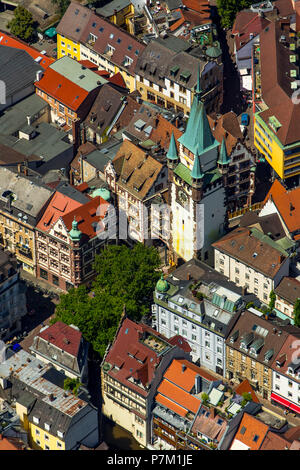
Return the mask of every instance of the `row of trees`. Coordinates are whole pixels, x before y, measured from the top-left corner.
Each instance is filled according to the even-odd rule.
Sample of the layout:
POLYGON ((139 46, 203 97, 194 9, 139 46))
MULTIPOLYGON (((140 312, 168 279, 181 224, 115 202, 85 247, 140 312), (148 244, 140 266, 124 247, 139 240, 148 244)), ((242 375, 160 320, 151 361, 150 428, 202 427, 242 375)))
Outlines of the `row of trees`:
POLYGON ((102 253, 95 258, 95 268, 97 275, 92 287, 92 293, 83 285, 76 289, 72 289, 66 294, 61 295, 61 301, 57 307, 54 322, 59 320, 67 324, 73 324, 79 328, 86 340, 92 344, 93 349, 103 356, 107 346, 114 338, 124 306, 125 304, 127 315, 134 320, 140 320, 143 316, 148 314, 154 288, 159 277, 160 258, 155 248, 148 248, 138 243, 133 249, 123 246, 110 245, 103 249, 102 253))

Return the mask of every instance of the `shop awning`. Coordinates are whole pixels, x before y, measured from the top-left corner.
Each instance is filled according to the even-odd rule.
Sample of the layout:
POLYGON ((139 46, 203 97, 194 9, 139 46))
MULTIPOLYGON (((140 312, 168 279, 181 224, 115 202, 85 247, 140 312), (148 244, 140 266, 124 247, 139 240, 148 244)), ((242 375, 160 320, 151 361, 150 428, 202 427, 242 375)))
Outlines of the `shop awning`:
POLYGON ((271 395, 271 400, 273 400, 293 411, 300 414, 300 406, 299 406, 280 396, 272 392, 271 395))

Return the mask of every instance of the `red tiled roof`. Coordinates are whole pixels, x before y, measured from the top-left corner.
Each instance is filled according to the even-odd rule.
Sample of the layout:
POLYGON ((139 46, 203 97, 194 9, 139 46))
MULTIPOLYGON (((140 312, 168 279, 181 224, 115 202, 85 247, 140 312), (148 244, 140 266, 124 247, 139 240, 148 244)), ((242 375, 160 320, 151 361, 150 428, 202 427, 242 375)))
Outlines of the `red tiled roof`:
POLYGON ((1 31, 0 34, 0 45, 5 46, 23 50, 25 51, 35 60, 40 57, 42 60, 38 62, 42 67, 44 70, 56 60, 43 54, 39 51, 34 48, 29 46, 22 41, 1 31))
POLYGON ((174 133, 175 141, 176 141, 181 137, 182 133, 179 129, 159 114, 156 116, 157 122, 156 127, 154 127, 151 133, 150 138, 152 141, 158 144, 167 151, 169 147, 172 132, 174 133))
POLYGON ((118 73, 107 79, 110 81, 110 82, 123 88, 126 88, 126 85, 123 77, 119 71, 118 73))
POLYGON ((178 9, 174 11, 176 11, 180 13, 181 17, 174 23, 170 26, 169 30, 173 32, 174 31, 180 27, 185 21, 185 19, 182 13, 181 9, 178 9))
POLYGON ((81 60, 79 61, 78 61, 82 66, 94 71, 97 71, 98 70, 98 66, 92 62, 88 60, 81 60))
POLYGON ((179 335, 175 335, 175 336, 169 339, 169 343, 173 345, 177 345, 178 346, 186 352, 191 352, 192 350, 189 344, 183 337, 179 335))
POLYGON ((142 340, 144 334, 148 334, 156 336, 166 342, 166 346, 169 344, 167 339, 156 331, 144 324, 138 324, 127 318, 125 318, 107 355, 105 361, 113 366, 116 365, 121 368, 118 371, 111 368, 108 374, 115 379, 145 397, 148 395, 148 390, 144 387, 151 384, 155 376, 156 368, 159 365, 161 358, 156 351, 145 344, 142 340), (131 377, 138 379, 142 382, 142 387, 128 380, 131 377), (145 359, 141 365, 141 359, 138 360, 137 356, 145 359))
POLYGON ((269 431, 268 431, 263 442, 261 447, 260 450, 285 450, 289 448, 290 448, 291 444, 289 441, 282 436, 276 433, 269 431))
POLYGON ((26 446, 24 443, 17 438, 11 437, 8 438, 4 437, 4 439, 1 435, 0 440, 0 451, 16 451, 25 450, 26 446))
POLYGON ((254 417, 244 412, 244 415, 241 421, 234 440, 232 445, 234 445, 236 439, 237 440, 248 446, 250 450, 258 450, 260 447, 268 431, 268 426, 260 421, 254 417), (255 436, 258 436, 256 440, 255 436))
POLYGON ((65 324, 62 322, 58 321, 39 333, 38 336, 48 342, 60 349, 75 357, 77 357, 82 336, 81 332, 72 327, 65 324))
POLYGON ((96 235, 98 230, 102 231, 103 228, 100 221, 104 218, 110 204, 100 197, 96 197, 90 201, 85 204, 81 205, 75 209, 62 216, 62 219, 68 231, 70 231, 72 227, 72 223, 75 217, 78 222, 78 228, 86 237, 90 238, 94 238, 96 235))
POLYGON ((37 229, 48 232, 53 224, 57 221, 59 217, 81 206, 82 204, 66 196, 59 192, 56 192, 50 202, 47 208, 39 222, 37 226, 37 229))
POLYGON ((187 8, 203 14, 208 14, 206 13, 210 12, 210 5, 208 0, 183 0, 182 2, 187 8))
POLYGON ((264 204, 271 199, 274 203, 280 215, 288 229, 290 233, 300 229, 300 187, 294 188, 296 189, 286 190, 284 187, 277 179, 275 179, 265 199, 264 204))
POLYGON ((48 94, 74 111, 78 110, 81 105, 90 93, 77 85, 54 70, 50 68, 47 68, 43 76, 39 81, 35 82, 35 86, 39 89, 48 94))
POLYGON ((252 398, 252 401, 256 403, 260 403, 260 402, 254 391, 249 382, 246 378, 243 382, 238 385, 235 389, 236 394, 241 395, 241 397, 243 393, 250 393, 252 398))

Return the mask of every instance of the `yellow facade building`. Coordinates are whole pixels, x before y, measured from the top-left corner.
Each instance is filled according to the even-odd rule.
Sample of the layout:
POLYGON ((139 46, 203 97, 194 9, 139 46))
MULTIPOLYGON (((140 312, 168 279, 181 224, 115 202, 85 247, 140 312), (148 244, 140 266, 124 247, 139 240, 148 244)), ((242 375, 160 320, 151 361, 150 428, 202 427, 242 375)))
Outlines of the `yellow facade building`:
POLYGON ((299 96, 297 80, 299 63, 298 47, 296 34, 290 30, 289 24, 279 22, 272 23, 260 34, 260 45, 254 47, 253 58, 253 82, 255 109, 254 120, 254 143, 259 153, 263 156, 273 169, 276 175, 283 180, 294 177, 299 181, 300 169, 300 129, 298 124, 300 119, 299 96))

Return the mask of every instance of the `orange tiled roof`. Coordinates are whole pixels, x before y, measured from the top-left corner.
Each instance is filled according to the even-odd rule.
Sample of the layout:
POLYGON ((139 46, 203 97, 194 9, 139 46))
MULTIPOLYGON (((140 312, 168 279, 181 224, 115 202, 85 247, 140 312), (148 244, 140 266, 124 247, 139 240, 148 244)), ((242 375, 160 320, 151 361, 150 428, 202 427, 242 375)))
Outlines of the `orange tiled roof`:
POLYGON ((78 109, 87 97, 88 97, 89 93, 85 90, 51 68, 47 68, 44 75, 38 82, 35 82, 35 86, 39 89, 48 94, 74 111, 78 110, 78 109))
POLYGON ((176 9, 175 11, 179 12, 181 15, 181 17, 174 23, 170 26, 169 30, 173 32, 174 31, 180 27, 185 21, 185 19, 182 13, 181 9, 176 9))
POLYGON ((248 380, 246 378, 243 382, 238 385, 235 389, 235 391, 237 394, 242 396, 243 393, 250 393, 252 398, 252 401, 256 403, 260 403, 260 402, 255 393, 248 380))
POLYGON ((268 426, 260 421, 254 417, 246 413, 245 412, 237 432, 235 435, 235 438, 233 442, 233 445, 236 439, 246 445, 251 449, 248 450, 258 450, 260 447, 268 431, 268 426), (256 440, 255 436, 258 436, 256 440))
POLYGON ((69 212, 61 217, 68 231, 72 230, 72 224, 75 216, 78 223, 78 228, 83 234, 89 238, 93 238, 96 237, 95 224, 99 222, 99 227, 96 228, 101 230, 101 221, 104 217, 110 204, 100 197, 96 197, 85 204, 81 205, 70 212, 69 212))
POLYGON ((290 232, 292 232, 300 229, 300 187, 287 191, 281 183, 276 179, 275 179, 265 199, 264 205, 271 197, 284 222, 290 232))
POLYGON ((24 43, 20 40, 9 35, 1 31, 0 34, 0 45, 5 46, 12 47, 18 49, 20 49, 25 51, 35 60, 40 57, 41 57, 42 60, 38 63, 43 67, 44 70, 56 60, 43 54, 39 51, 32 47, 31 47, 24 43))
POLYGON ((180 387, 189 392, 190 392, 195 384, 195 376, 199 375, 211 381, 215 381, 215 378, 204 373, 200 368, 186 360, 180 359, 174 359, 164 375, 164 378, 180 387), (185 366, 185 370, 183 372, 183 366, 185 366))
POLYGON ((11 451, 24 450, 26 446, 25 445, 24 443, 17 439, 12 437, 8 438, 2 438, 1 436, 0 441, 0 451, 11 451))
POLYGON ((158 394, 155 399, 156 401, 157 402, 163 405, 169 409, 170 409, 180 416, 185 417, 188 411, 188 410, 178 405, 164 396, 160 394, 158 394))
POLYGON ((158 388, 158 392, 181 407, 186 409, 191 412, 196 413, 198 410, 201 403, 200 399, 190 394, 178 386, 165 379, 164 378, 162 382, 158 388))
POLYGON ((66 196, 59 192, 56 192, 53 197, 48 206, 44 214, 37 225, 37 229, 41 230, 45 232, 48 232, 53 224, 57 221, 59 217, 73 210, 82 205, 82 204, 66 196))

